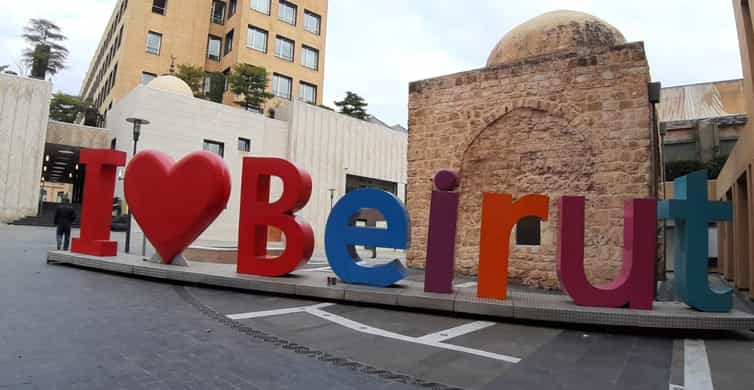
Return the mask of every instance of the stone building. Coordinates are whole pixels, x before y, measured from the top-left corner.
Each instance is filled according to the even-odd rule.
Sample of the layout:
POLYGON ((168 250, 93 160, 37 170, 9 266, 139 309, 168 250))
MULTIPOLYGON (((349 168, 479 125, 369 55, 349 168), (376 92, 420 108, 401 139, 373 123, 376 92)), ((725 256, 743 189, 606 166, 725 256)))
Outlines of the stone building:
POLYGON ((622 263, 623 203, 625 199, 652 197, 653 169, 651 147, 651 113, 647 84, 651 80, 643 43, 627 43, 619 31, 605 22, 587 14, 568 11, 556 11, 539 16, 510 31, 493 50, 484 68, 412 83, 410 87, 408 168, 408 206, 412 224, 412 246, 408 254, 409 265, 420 267, 425 263, 428 214, 433 175, 443 167, 458 170, 461 176, 459 217, 456 244, 456 270, 471 275, 477 272, 482 196, 485 192, 513 194, 514 198, 537 192, 550 196, 549 218, 540 225, 534 220, 534 237, 525 237, 521 224, 512 232, 509 277, 527 285, 557 289, 556 261, 557 199, 565 194, 587 197, 586 265, 588 278, 595 283, 607 282, 616 275, 622 263))

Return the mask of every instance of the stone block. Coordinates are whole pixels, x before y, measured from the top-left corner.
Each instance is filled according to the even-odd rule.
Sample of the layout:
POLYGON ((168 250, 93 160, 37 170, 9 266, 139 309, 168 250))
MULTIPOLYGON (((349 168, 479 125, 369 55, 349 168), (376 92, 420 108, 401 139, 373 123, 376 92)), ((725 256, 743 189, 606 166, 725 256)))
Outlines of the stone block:
POLYGON ((461 314, 466 314, 481 315, 502 318, 514 318, 514 307, 511 299, 503 300, 488 299, 476 297, 476 288, 463 288, 458 290, 455 299, 454 308, 454 312, 461 314))
POLYGON ((327 286, 327 278, 330 274, 306 272, 296 273, 289 278, 296 283, 294 293, 300 296, 313 297, 330 300, 343 300, 345 295, 345 284, 339 283, 334 286, 327 286))
POLYGON ((423 289, 414 288, 410 288, 405 290, 397 296, 397 305, 403 307, 425 310, 432 310, 448 312, 453 312, 456 293, 450 294, 441 294, 424 292, 423 289))
POLYGON ((403 291, 405 287, 397 286, 386 288, 382 288, 366 286, 344 284, 344 289, 345 295, 343 300, 359 303, 365 303, 394 306, 398 304, 398 297, 403 291))

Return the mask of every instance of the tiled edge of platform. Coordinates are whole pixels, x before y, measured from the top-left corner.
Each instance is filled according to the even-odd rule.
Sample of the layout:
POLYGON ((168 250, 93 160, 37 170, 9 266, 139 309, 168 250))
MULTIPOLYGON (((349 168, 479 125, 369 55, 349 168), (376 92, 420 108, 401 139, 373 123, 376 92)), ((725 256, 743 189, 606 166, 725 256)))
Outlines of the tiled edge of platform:
POLYGON ((322 273, 302 272, 280 278, 271 278, 236 274, 234 265, 201 263, 193 263, 191 267, 183 267, 150 263, 137 256, 122 255, 115 257, 104 258, 54 251, 48 253, 47 263, 64 263, 87 268, 160 279, 271 293, 275 293, 328 300, 333 300, 440 311, 452 313, 482 315, 493 317, 554 322, 671 329, 690 329, 721 330, 754 329, 754 315, 739 311, 728 313, 703 313, 692 310, 680 303, 656 302, 653 311, 585 307, 577 306, 566 296, 532 292, 512 291, 508 299, 504 301, 477 298, 475 294, 475 288, 461 288, 452 294, 434 294, 424 292, 422 283, 406 280, 391 288, 378 288, 340 283, 334 286, 327 286, 326 279, 328 274, 322 273))

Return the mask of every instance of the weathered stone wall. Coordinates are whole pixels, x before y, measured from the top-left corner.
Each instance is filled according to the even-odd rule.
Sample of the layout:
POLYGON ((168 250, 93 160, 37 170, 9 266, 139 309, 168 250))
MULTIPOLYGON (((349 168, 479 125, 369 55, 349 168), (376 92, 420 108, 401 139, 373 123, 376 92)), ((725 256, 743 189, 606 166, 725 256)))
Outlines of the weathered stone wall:
POLYGON ((468 274, 477 273, 482 192, 511 193, 516 197, 539 192, 551 197, 549 221, 542 223, 542 246, 519 248, 511 237, 510 277, 529 285, 550 288, 558 288, 555 262, 557 215, 557 199, 563 195, 587 196, 586 269, 591 282, 605 282, 614 277, 622 265, 623 205, 624 199, 649 197, 651 175, 650 152, 650 110, 647 91, 649 72, 643 45, 635 43, 590 51, 565 52, 413 83, 410 87, 408 169, 409 188, 407 201, 412 225, 412 246, 407 255, 410 266, 423 267, 425 260, 428 214, 433 174, 443 168, 458 169, 461 175, 461 200, 456 248, 456 270, 468 274))

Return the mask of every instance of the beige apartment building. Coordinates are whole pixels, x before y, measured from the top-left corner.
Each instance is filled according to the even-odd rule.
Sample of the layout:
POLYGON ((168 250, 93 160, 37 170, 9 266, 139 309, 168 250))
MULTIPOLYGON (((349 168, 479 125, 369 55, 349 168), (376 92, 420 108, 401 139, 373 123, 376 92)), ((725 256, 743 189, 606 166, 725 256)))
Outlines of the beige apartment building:
MULTIPOLYGON (((189 64, 201 66, 208 74, 219 72, 228 75, 235 64, 245 63, 266 68, 270 77, 268 90, 276 96, 260 109, 274 109, 286 100, 298 99, 314 104, 322 104, 328 0, 119 0, 116 5, 81 87, 81 96, 92 99, 101 114, 106 115, 114 103, 141 84, 146 84, 157 76, 171 73, 171 65, 189 64)), ((227 92, 227 87, 222 103, 233 105, 236 98, 227 92)), ((204 89, 209 92, 210 77, 206 77, 204 89)))

